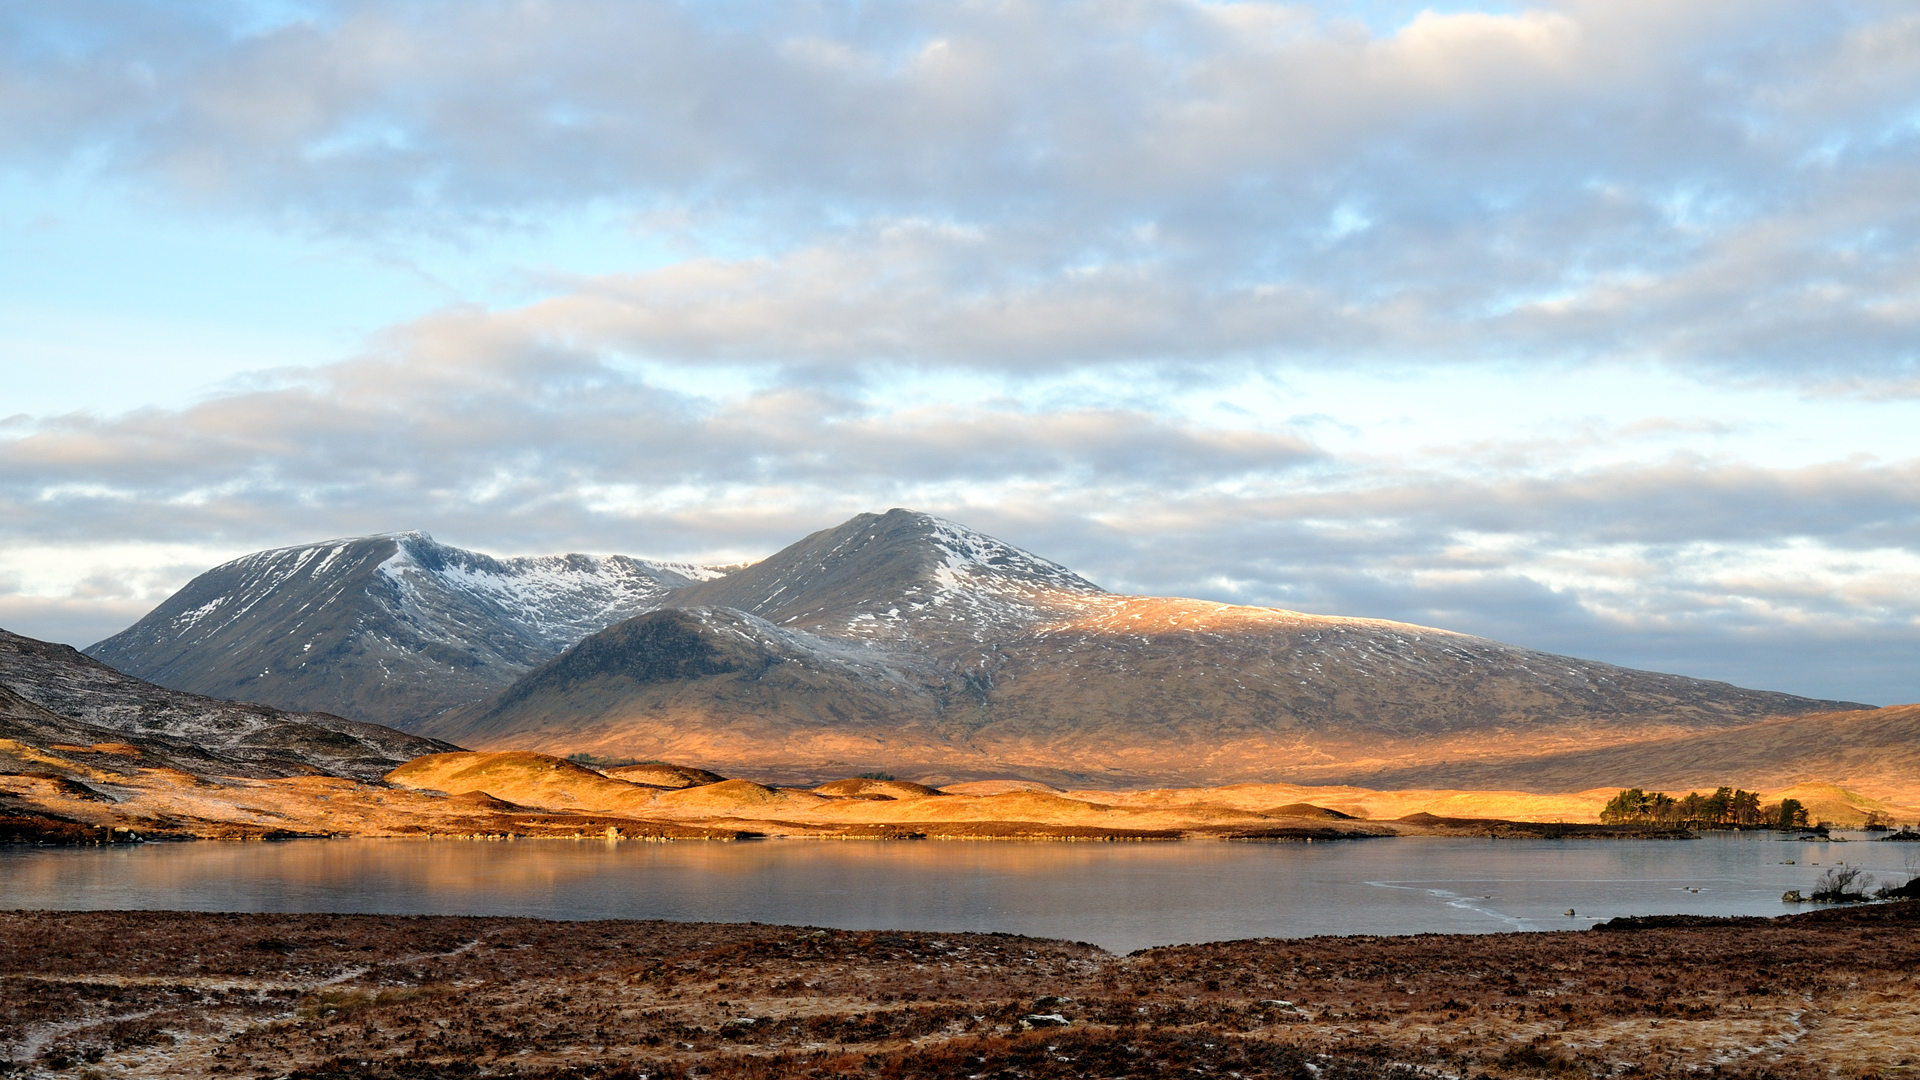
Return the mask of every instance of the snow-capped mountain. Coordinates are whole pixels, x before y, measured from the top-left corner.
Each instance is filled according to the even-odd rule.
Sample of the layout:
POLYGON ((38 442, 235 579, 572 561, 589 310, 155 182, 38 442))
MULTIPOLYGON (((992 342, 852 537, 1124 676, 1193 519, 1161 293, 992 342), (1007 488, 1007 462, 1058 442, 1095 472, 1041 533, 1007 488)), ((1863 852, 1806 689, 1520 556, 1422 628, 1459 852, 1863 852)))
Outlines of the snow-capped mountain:
POLYGON ((837 527, 814 533, 769 558, 722 578, 678 591, 663 603, 677 607, 733 608, 760 617, 775 625, 858 642, 971 645, 1020 631, 1077 608, 1082 600, 1108 594, 1067 568, 960 525, 922 513, 897 508, 883 515, 862 514, 837 527))
POLYGON ((175 689, 290 708, 321 710, 365 720, 405 724, 488 696, 593 631, 655 607, 668 592, 719 575, 702 567, 629 558, 576 555, 499 559, 437 543, 423 532, 406 532, 325 542, 253 553, 203 573, 132 627, 85 650, 121 670, 175 689))
POLYGON ((1430 627, 1196 601, 1113 595, 1055 563, 930 515, 895 509, 815 533, 758 564, 664 595, 662 608, 589 637, 483 706, 453 711, 421 729, 463 744, 662 758, 767 774, 839 763, 945 775, 1048 775, 1132 781, 1329 780, 1425 761, 1529 754, 1734 727, 1764 718, 1850 706, 1552 655, 1430 627))
POLYGON ((410 532, 261 552, 206 572, 135 626, 88 651, 127 672, 177 689, 388 723, 464 745, 671 759, 729 772, 861 766, 953 775, 1075 776, 1116 781, 1338 780, 1427 763, 1528 756, 1737 727, 1760 719, 1853 707, 1547 654, 1439 629, 1378 621, 1106 592, 1067 568, 945 519, 899 509, 856 517, 731 572, 621 557, 488 558, 410 532))

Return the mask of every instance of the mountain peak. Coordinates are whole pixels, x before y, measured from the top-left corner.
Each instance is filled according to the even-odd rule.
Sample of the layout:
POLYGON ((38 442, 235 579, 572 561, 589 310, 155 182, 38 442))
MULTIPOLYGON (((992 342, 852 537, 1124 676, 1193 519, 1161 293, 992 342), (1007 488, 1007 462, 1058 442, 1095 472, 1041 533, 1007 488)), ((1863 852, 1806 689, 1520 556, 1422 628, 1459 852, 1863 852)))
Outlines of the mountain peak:
POLYGON ((821 530, 758 563, 716 580, 674 592, 666 602, 674 607, 729 607, 753 614, 781 626, 818 630, 854 639, 887 637, 911 624, 924 631, 931 625, 949 624, 966 637, 980 637, 1005 624, 1029 622, 1036 613, 1104 592, 1067 568, 969 528, 920 512, 898 507, 883 514, 863 513, 831 529, 821 530))
POLYGON ((710 569, 615 556, 563 555, 503 559, 438 543, 425 531, 409 530, 273 549, 243 556, 200 575, 132 627, 87 649, 89 654, 128 672, 184 691, 403 722, 489 696, 521 674, 592 632, 656 606, 666 592, 715 575, 710 569))
POLYGON ((383 542, 415 542, 438 546, 430 534, 421 530, 402 530, 333 538, 260 550, 240 557, 228 565, 245 562, 276 561, 286 556, 328 549, 356 548, 383 542))

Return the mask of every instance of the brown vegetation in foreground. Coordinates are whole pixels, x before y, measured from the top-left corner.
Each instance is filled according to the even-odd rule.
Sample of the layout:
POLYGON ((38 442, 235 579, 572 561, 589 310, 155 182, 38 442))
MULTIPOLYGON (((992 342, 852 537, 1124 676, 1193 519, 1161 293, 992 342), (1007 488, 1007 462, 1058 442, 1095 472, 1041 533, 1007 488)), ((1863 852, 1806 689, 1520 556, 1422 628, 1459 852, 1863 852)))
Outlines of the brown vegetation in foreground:
POLYGON ((1897 1077, 1920 1062, 1920 904, 1900 903, 1770 919, 1655 918, 1583 932, 1247 941, 1161 948, 1118 958, 1090 946, 1009 936, 646 922, 555 923, 521 919, 105 912, 0 914, 0 1073, 188 1077, 822 1077, 1075 1077, 1231 1075, 1309 1079, 1434 1076, 1897 1077))

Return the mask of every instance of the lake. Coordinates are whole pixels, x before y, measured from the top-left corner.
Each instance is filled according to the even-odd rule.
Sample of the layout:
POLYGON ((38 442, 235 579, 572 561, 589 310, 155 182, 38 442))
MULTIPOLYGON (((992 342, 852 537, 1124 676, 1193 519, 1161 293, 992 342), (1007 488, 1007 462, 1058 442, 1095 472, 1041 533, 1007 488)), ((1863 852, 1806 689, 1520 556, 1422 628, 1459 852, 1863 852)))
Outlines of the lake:
POLYGON ((516 915, 560 919, 616 918, 779 923, 836 927, 1008 932, 1089 942, 1119 953, 1162 944, 1257 937, 1522 931, 1580 929, 1615 916, 1676 913, 1777 915, 1814 906, 1782 904, 1784 889, 1809 890, 1820 873, 1840 862, 1863 867, 1883 882, 1903 883, 1920 863, 1920 844, 1794 841, 1761 834, 1711 834, 1693 841, 1530 841, 1419 837, 1311 844, 1199 841, 1136 843, 767 840, 735 843, 479 842, 378 839, 168 843, 104 849, 0 847, 0 909, 176 909, 218 911, 516 915))

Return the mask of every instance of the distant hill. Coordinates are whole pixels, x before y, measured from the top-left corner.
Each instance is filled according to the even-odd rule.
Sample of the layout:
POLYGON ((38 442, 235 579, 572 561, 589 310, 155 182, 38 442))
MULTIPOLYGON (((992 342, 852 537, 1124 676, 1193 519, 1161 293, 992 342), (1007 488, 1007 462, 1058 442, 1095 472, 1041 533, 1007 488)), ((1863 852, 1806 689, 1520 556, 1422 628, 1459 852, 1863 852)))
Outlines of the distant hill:
POLYGON ((1083 783, 1333 782, 1361 774, 1428 764, 1557 753, 1738 728, 1764 719, 1865 706, 1814 700, 1563 657, 1422 626, 1194 601, 1114 595, 1061 566, 953 523, 909 510, 858 516, 725 577, 668 591, 654 610, 594 634, 480 705, 452 710, 419 729, 466 745, 670 759, 737 775, 823 775, 855 766, 953 778, 1029 776, 1083 783))
POLYGON ((1835 784, 1879 798, 1920 806, 1920 704, 1869 710, 1820 713, 1723 730, 1636 741, 1622 745, 1502 759, 1437 762, 1352 776, 1352 782, 1375 788, 1454 788, 1487 790, 1526 786, 1533 790, 1575 791, 1609 785, 1671 791, 1708 790, 1724 785, 1778 791, 1809 783, 1835 784))
POLYGON ((381 723, 402 724, 485 699, 588 634, 655 606, 667 592, 716 574, 700 567, 627 558, 577 555, 499 559, 437 543, 425 533, 409 532, 338 540, 255 553, 206 571, 130 628, 88 648, 86 653, 123 671, 174 689, 292 709, 321 710, 381 723))
POLYGON ((322 713, 285 711, 169 690, 123 674, 64 645, 40 641, 0 630, 0 773, 32 773, 47 769, 49 760, 80 755, 107 768, 168 768, 200 778, 227 776, 264 778, 324 774, 370 780, 415 757, 457 749, 450 744, 322 713))

